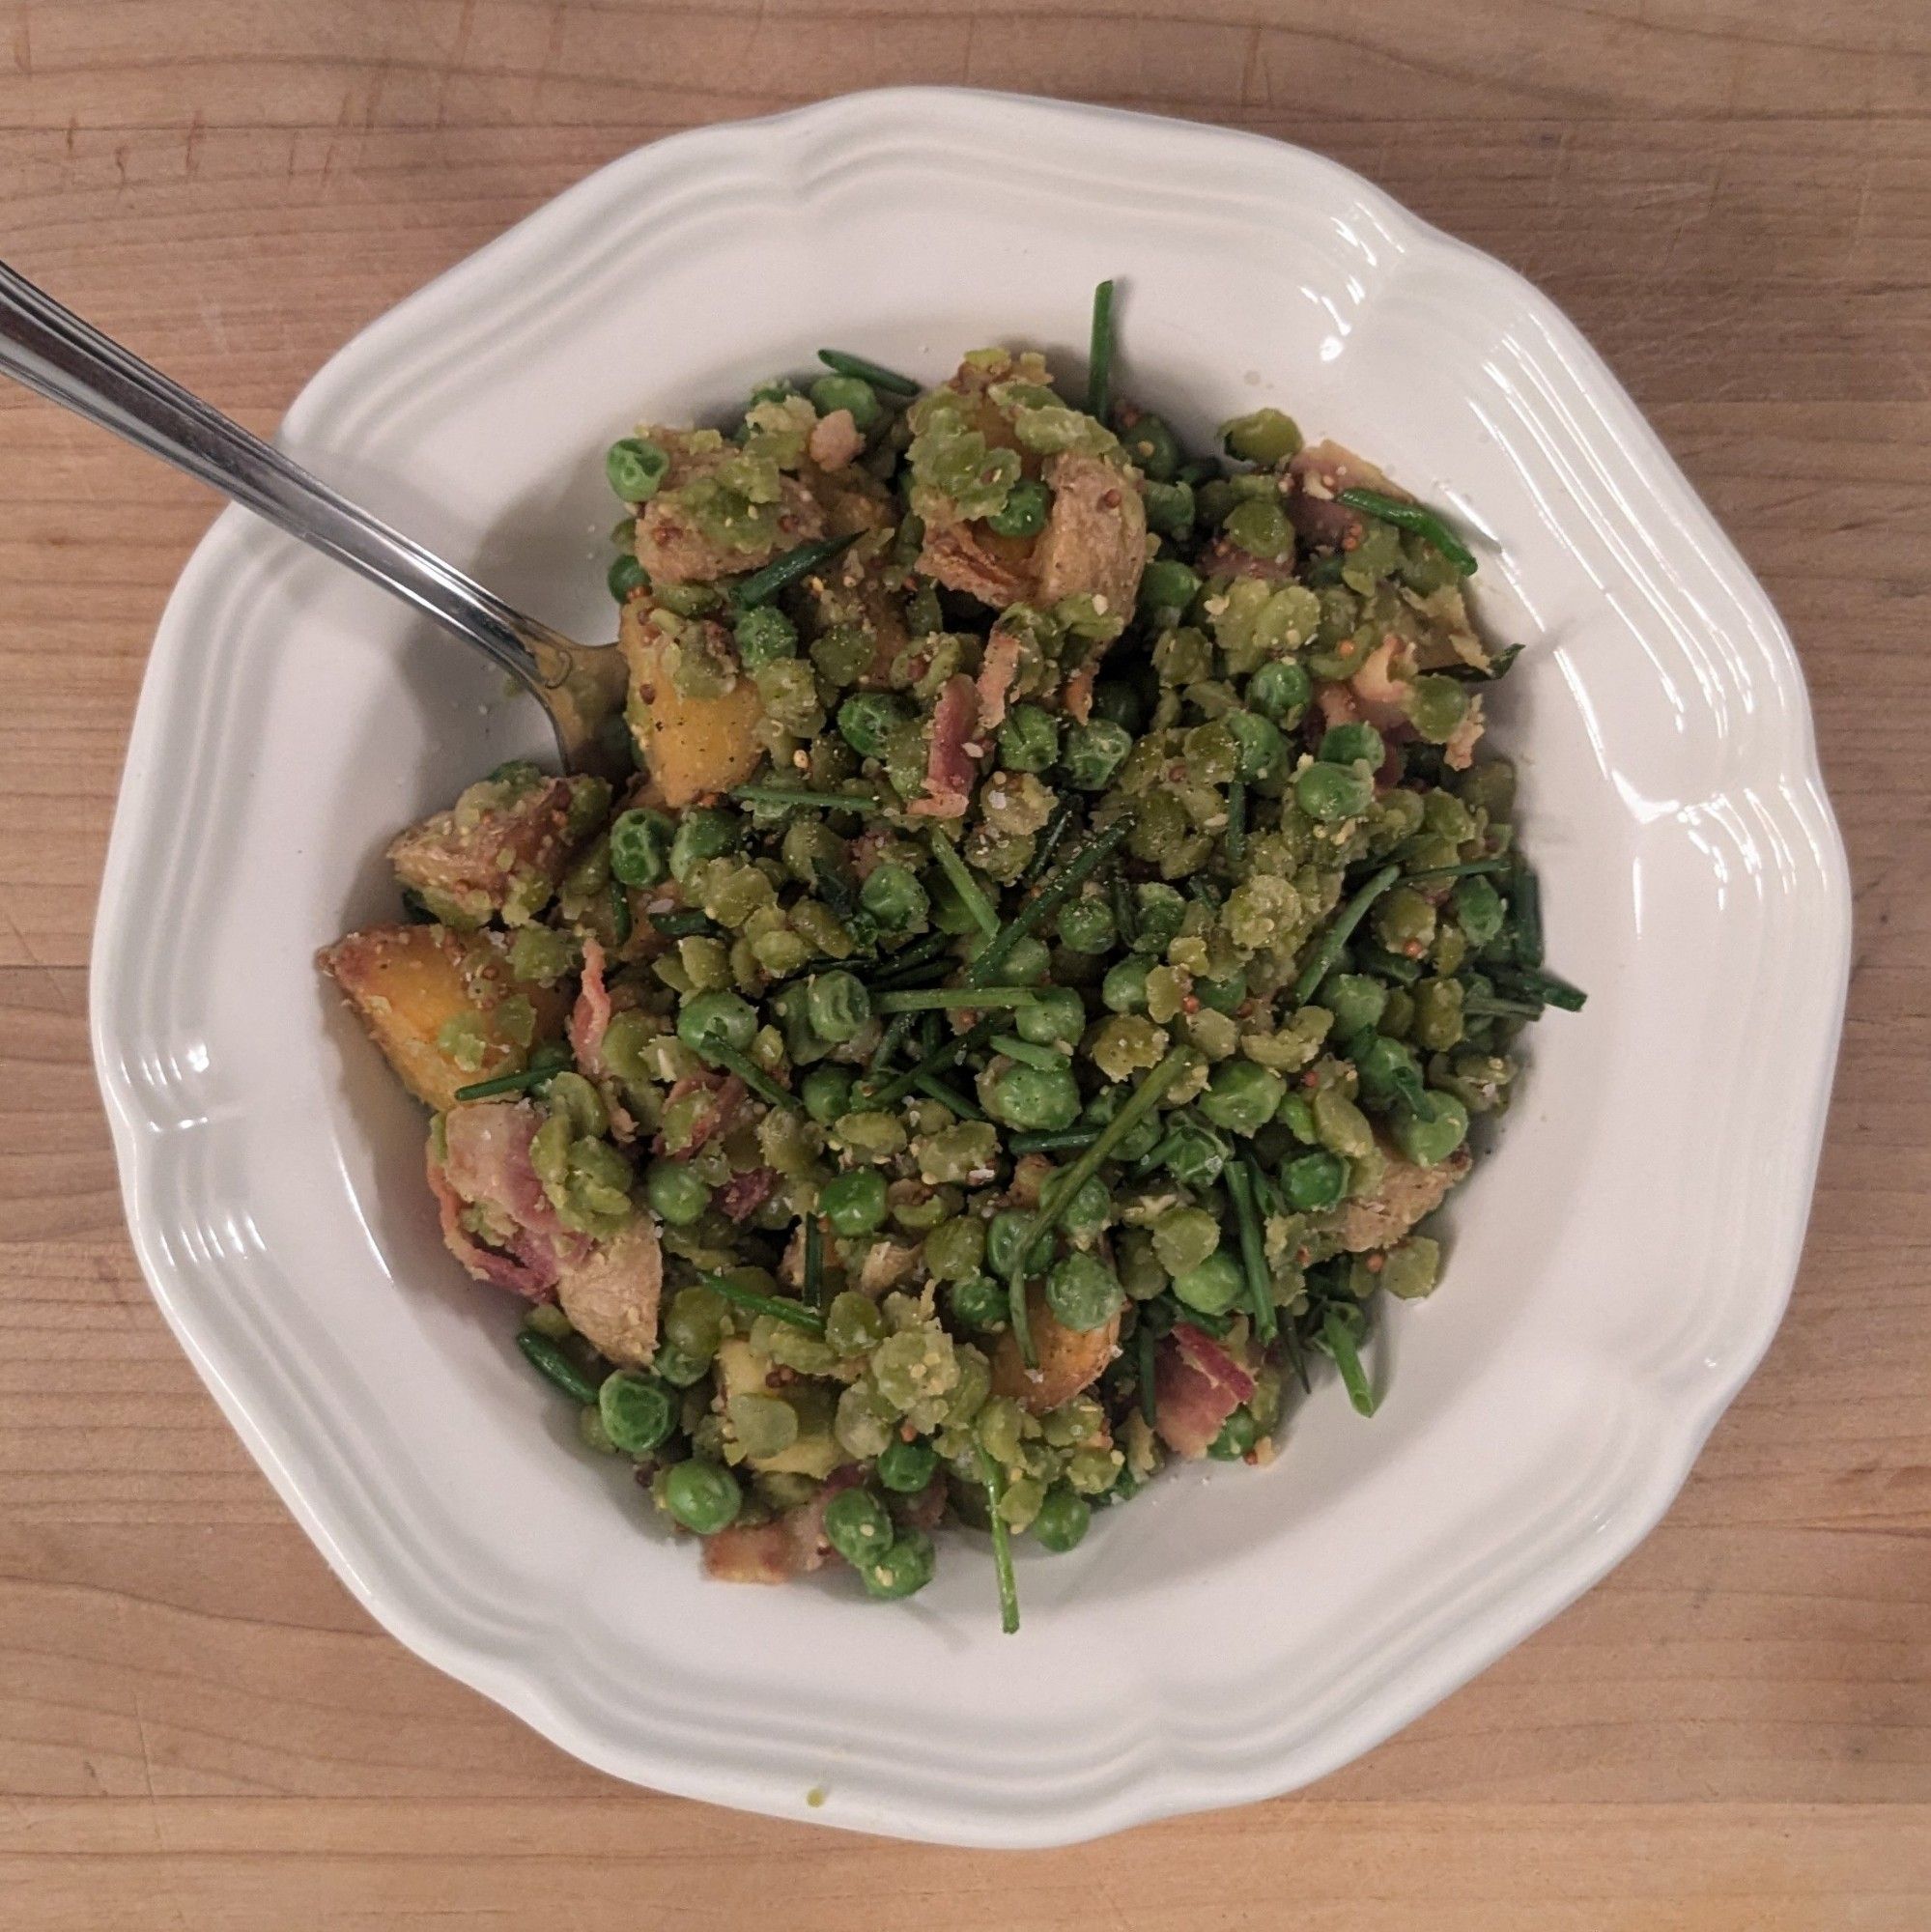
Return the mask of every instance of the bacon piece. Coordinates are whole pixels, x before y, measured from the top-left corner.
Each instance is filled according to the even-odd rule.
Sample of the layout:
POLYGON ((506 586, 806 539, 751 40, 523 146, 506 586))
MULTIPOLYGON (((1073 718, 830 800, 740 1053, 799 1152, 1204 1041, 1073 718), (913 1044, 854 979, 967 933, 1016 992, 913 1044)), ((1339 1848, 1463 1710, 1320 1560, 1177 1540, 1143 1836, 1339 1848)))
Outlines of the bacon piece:
POLYGON ((1021 663, 1022 647, 1020 639, 1011 632, 995 626, 988 639, 977 686, 980 721, 987 729, 995 728, 1004 721, 1008 694, 1021 663))
POLYGON ((977 775, 977 765, 965 747, 980 718, 980 698, 973 680, 960 672, 950 679, 942 690, 934 711, 923 795, 910 804, 911 813, 951 820, 965 815, 977 775))
POLYGON ((651 1359, 656 1346, 663 1268, 656 1225, 640 1213, 611 1239, 598 1244, 582 1260, 565 1263, 557 1284, 557 1298, 573 1324, 603 1355, 620 1366, 641 1366, 651 1359))
POLYGON ((851 410, 839 409, 820 419, 810 432, 807 446, 810 459, 824 470, 835 471, 847 466, 863 452, 866 440, 857 429, 851 410))
POLYGON ((607 955, 594 935, 583 939, 583 962, 580 992, 569 1018, 567 1036, 578 1067, 596 1084, 603 1098, 613 1136, 625 1144, 637 1138, 637 1123, 624 1103, 617 1083, 603 1059, 603 1043, 613 1010, 604 975, 607 955))
POLYGON ((558 1273, 553 1251, 542 1261, 533 1256, 526 1259, 486 1246, 462 1227, 461 1216, 466 1205, 450 1184, 441 1164, 431 1148, 426 1162, 428 1183, 437 1202, 444 1243, 473 1278, 485 1281, 534 1301, 553 1300, 558 1273))
POLYGON ((719 1192, 716 1204, 732 1222, 743 1223, 768 1200, 779 1185, 780 1176, 770 1167, 760 1167, 732 1177, 719 1192))
POLYGON ((704 1539, 703 1563, 705 1574, 716 1580, 777 1585, 838 1560, 824 1534, 824 1511, 837 1492, 864 1482, 863 1470, 849 1465, 834 1471, 815 1495, 769 1523, 747 1526, 734 1525, 704 1539))
POLYGON ((1158 1435, 1178 1454, 1188 1459, 1203 1458, 1231 1414, 1253 1395, 1256 1382, 1247 1369, 1215 1340, 1189 1323, 1177 1323, 1155 1357, 1155 1387, 1158 1435))
POLYGON ((1068 596, 1091 594, 1101 611, 1130 619, 1146 557, 1147 529, 1143 497, 1135 476, 1100 458, 1074 450, 1051 456, 1044 467, 1044 479, 1053 491, 1053 506, 1032 560, 1036 582, 1036 603, 1045 610, 1068 596))
POLYGON ((1362 515, 1333 500, 1343 490, 1359 487, 1398 496, 1383 473, 1340 444, 1324 441, 1306 446, 1289 463, 1289 473, 1298 486, 1286 499, 1287 512, 1298 535, 1308 542, 1340 550, 1351 549, 1359 543, 1363 526, 1362 515))
POLYGON ((586 1260, 593 1244, 562 1227, 529 1159, 529 1144, 545 1116, 528 1100, 469 1103, 452 1108, 445 1117, 443 1160, 429 1156, 429 1180, 440 1204, 445 1244, 471 1275, 535 1298, 550 1298, 566 1269, 586 1260), (487 1234, 464 1226, 462 1216, 474 1209, 487 1234))

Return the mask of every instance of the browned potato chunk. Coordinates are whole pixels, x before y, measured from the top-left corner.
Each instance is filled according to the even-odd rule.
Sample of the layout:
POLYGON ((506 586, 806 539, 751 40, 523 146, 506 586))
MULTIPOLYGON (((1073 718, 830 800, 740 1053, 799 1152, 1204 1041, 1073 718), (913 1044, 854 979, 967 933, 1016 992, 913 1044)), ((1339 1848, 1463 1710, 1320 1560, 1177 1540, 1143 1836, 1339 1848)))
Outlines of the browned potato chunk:
POLYGON ((991 1393, 1015 1400, 1031 1412, 1039 1415, 1065 1403, 1092 1385, 1117 1352, 1120 1314, 1095 1330, 1080 1331, 1065 1326, 1051 1313, 1042 1289, 1035 1285, 1028 1293, 1028 1318, 1037 1362, 1036 1369, 1026 1369, 1010 1331, 1000 1335, 991 1362, 991 1393))
POLYGON ((1387 1156, 1384 1176, 1374 1193, 1349 1202, 1338 1211, 1335 1232, 1344 1250, 1360 1254, 1388 1246, 1402 1239, 1420 1220, 1439 1207, 1450 1191, 1470 1171, 1473 1157, 1464 1146, 1432 1168, 1412 1164, 1384 1143, 1382 1151, 1387 1156))
POLYGON ((606 1358, 621 1366, 640 1366, 650 1361, 656 1347, 663 1264, 655 1223, 640 1214, 611 1239, 598 1247, 587 1262, 564 1269, 558 1283, 558 1300, 573 1324, 606 1358))
POLYGON ((560 1037, 570 1004, 563 990, 513 980, 505 955, 508 940, 500 933, 459 934, 438 924, 374 926, 349 935, 318 953, 317 963, 336 983, 411 1093, 439 1112, 452 1106, 457 1089, 520 1065, 529 1045, 560 1037))
POLYGON ((465 789, 452 807, 405 831, 392 841, 387 855, 400 883, 416 894, 437 921, 464 931, 486 923, 496 914, 511 924, 527 923, 548 904, 574 853, 608 811, 611 790, 605 780, 587 776, 551 777, 531 762, 516 761, 465 789))
MULTIPOLYGON (((624 606, 618 640, 631 671, 629 718, 647 765, 666 805, 674 811, 705 795, 724 791, 748 780, 765 753, 757 732, 764 714, 756 688, 742 670, 725 670, 718 681, 724 686, 715 696, 692 696, 680 690, 671 672, 669 645, 646 601, 637 598, 624 606)), ((719 634, 696 641, 714 646, 722 663, 729 650, 721 627, 693 620, 678 620, 688 639, 692 633, 719 634)))

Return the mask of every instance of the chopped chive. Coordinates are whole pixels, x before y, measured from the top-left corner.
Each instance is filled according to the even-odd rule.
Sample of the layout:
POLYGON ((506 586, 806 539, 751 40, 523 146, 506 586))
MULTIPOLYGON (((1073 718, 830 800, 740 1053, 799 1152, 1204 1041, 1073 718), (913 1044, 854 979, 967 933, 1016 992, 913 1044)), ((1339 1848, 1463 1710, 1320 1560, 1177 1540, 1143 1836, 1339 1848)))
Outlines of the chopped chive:
POLYGON ((826 1320, 821 1312, 790 1298, 774 1296, 741 1287, 720 1272, 705 1272, 699 1278, 701 1282, 728 1300, 755 1314, 761 1314, 810 1333, 822 1335, 826 1320))
POLYGON ((1010 1059, 1042 1070, 1057 1072, 1067 1068, 1071 1064, 1068 1057, 1048 1046, 1028 1042, 1008 1035, 997 1035, 987 1043, 996 1051, 1010 1059))
POLYGON ((1458 664, 1444 668, 1442 674, 1461 681, 1482 683, 1498 681, 1506 675, 1520 656, 1524 648, 1522 642, 1516 642, 1494 654, 1487 668, 1480 668, 1464 664, 1458 664))
POLYGON ((1588 996, 1583 990, 1554 974, 1538 968, 1522 970, 1498 969, 1493 976, 1495 987, 1504 996, 1540 1001, 1565 1010, 1576 1011, 1582 1009, 1588 996))
POLYGON ((620 949, 630 938, 634 929, 634 922, 628 890, 622 882, 612 876, 609 886, 613 942, 620 949))
POLYGON ((823 1310, 826 1305, 822 1226, 819 1216, 814 1211, 804 1218, 804 1300, 808 1306, 823 1310))
POLYGON ((1349 937, 1377 899, 1391 888, 1401 876, 1401 867, 1392 864, 1379 868, 1334 916, 1294 982, 1292 996, 1295 1005, 1305 1004, 1339 957, 1349 937))
POLYGON ((774 1081, 740 1049, 718 1043, 708 1043, 696 1049, 702 1058, 734 1073, 754 1093, 770 1104, 792 1111, 799 1111, 802 1105, 797 1098, 774 1081))
POLYGON ((1429 867, 1403 874, 1404 884, 1499 874, 1510 869, 1509 861, 1497 858, 1441 867, 1429 867))
POLYGON ((1546 1009, 1546 1003, 1471 993, 1463 997, 1462 1011, 1467 1017, 1485 1017, 1539 1019, 1546 1009))
POLYGON ((987 980, 1007 961, 1019 940, 1031 934, 1063 905, 1108 859, 1132 829, 1130 813, 1114 820, 1062 867, 1003 928, 998 929, 968 969, 968 980, 987 980))
POLYGON ((1477 557, 1437 513, 1429 508, 1367 489, 1351 488, 1340 491, 1335 498, 1343 505, 1421 537, 1438 550, 1462 577, 1476 574, 1477 557))
POLYGON ((1119 1145, 1152 1110, 1180 1074, 1196 1063, 1192 1049, 1183 1047, 1171 1052, 1139 1081, 1130 1096, 1084 1152, 1056 1181, 1051 1202, 1038 1207, 1017 1244, 1017 1258, 1008 1286, 1014 1336, 1026 1367, 1036 1366, 1026 1311, 1027 1258, 1042 1238, 1052 1234, 1074 1198, 1119 1145))
POLYGON ((556 1341, 533 1329, 524 1328, 517 1336, 517 1346, 533 1368, 562 1393, 581 1405, 588 1406, 598 1400, 599 1382, 583 1371, 556 1341))
POLYGON ((993 1021, 981 1020, 973 1027, 940 1045, 912 1067, 875 1090, 861 1088, 870 1108, 884 1107, 913 1089, 921 1076, 938 1073, 985 1043, 993 1029, 993 1021))
POLYGON ((1104 423, 1109 410, 1114 345, 1113 305, 1115 282, 1109 278, 1096 286, 1093 296, 1090 343, 1090 367, 1086 412, 1104 423))
POLYGON ((890 984, 900 977, 924 972, 936 964, 943 965, 954 942, 952 935, 941 932, 932 934, 896 953, 883 957, 867 982, 873 991, 889 989, 890 984))
POLYGON ((804 543, 741 580, 728 591, 731 607, 741 612, 769 602, 775 595, 838 555, 855 541, 857 532, 842 536, 804 543))
POLYGON ((1075 1127, 1060 1130, 1046 1130, 1011 1135, 1007 1140, 1008 1151, 1016 1155, 1082 1150, 1092 1145, 1101 1131, 1096 1127, 1075 1127))
POLYGON ((729 796, 743 803, 769 807, 846 810, 866 814, 884 813, 892 808, 873 794, 824 791, 802 785, 797 786, 775 783, 751 783, 734 788, 729 796))
POLYGON ((1005 1487, 999 1469, 989 1452, 981 1444, 977 1451, 987 1502, 1003 1634, 1015 1634, 1021 1625, 1016 1579, 1011 1554, 1009 1527, 1000 1511, 1005 1487))
POLYGON ((1157 1424, 1157 1399, 1155 1383, 1155 1351, 1156 1338, 1150 1324, 1142 1319, 1135 1335, 1139 1411, 1150 1428, 1157 1424))
POLYGON ((916 381, 861 356, 834 349, 819 349, 816 353, 820 361, 837 374, 858 378, 890 394, 906 397, 917 396, 921 386, 916 381))
POLYGON ((700 910, 692 908, 649 914, 649 922, 654 931, 663 937, 677 938, 689 936, 719 936, 723 930, 700 910))
POLYGON ((946 987, 899 989, 881 993, 873 1000, 874 1009, 882 1013, 902 1014, 933 1010, 1021 1007, 1035 1004, 1039 997, 1039 988, 1020 985, 989 985, 974 987, 946 987))
POLYGON ((1068 794, 1056 805, 1039 837, 1033 855, 1020 876, 1018 883, 1021 890, 1029 889, 1043 875, 1085 803, 1078 794, 1068 794))
POLYGON ((1354 1336, 1346 1318, 1338 1308, 1328 1307, 1318 1341, 1334 1361, 1352 1405, 1362 1416, 1374 1416, 1377 1406, 1377 1400, 1360 1358, 1354 1336))
POLYGON ((1528 864, 1518 854, 1512 863, 1508 894, 1512 914, 1515 961, 1519 968, 1540 969, 1544 956, 1544 940, 1538 879, 1528 864))
POLYGON ((456 1089, 456 1099, 495 1099, 498 1094, 526 1094, 561 1072, 570 1065, 570 1049, 556 1045, 538 1047, 524 1070, 510 1074, 498 1074, 490 1080, 471 1080, 469 1087, 456 1089))
POLYGON ((998 916, 952 842, 941 832, 933 830, 929 841, 935 857, 970 915, 989 941, 1000 931, 998 916))
POLYGON ((1272 1343, 1278 1330, 1273 1297, 1271 1276, 1266 1265, 1262 1233, 1256 1209, 1253 1174, 1245 1153, 1229 1163, 1223 1173, 1235 1210, 1242 1263, 1256 1332, 1264 1344, 1272 1343))
POLYGON ((1224 835, 1224 849, 1229 869, 1237 869, 1245 851, 1247 789, 1244 781, 1236 778, 1229 783, 1227 795, 1227 822, 1224 835))
MULTIPOLYGON (((874 1078, 880 1074, 913 1033, 917 1023, 917 1014, 902 1012, 894 1016, 884 1032, 867 1064, 867 1078, 874 1078)), ((909 1091, 909 1082, 907 1088, 901 1088, 898 1092, 909 1091)))
POLYGON ((977 1103, 934 1074, 919 1073, 912 1078, 915 1090, 944 1105, 964 1120, 983 1122, 987 1117, 977 1103))
POLYGON ((1130 948, 1137 935, 1138 928, 1136 908, 1131 886, 1122 869, 1116 867, 1110 875, 1108 891, 1120 944, 1130 948))

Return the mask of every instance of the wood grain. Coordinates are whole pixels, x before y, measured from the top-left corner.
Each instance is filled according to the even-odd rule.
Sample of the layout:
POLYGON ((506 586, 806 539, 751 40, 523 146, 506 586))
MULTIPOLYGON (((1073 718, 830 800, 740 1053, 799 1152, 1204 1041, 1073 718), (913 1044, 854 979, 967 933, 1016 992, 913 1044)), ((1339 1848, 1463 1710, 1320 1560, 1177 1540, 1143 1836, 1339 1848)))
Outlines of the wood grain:
POLYGON ((22 394, 0 393, 0 1921, 22 1932, 448 1925, 819 1928, 1368 1928, 1370 1932, 1817 1932, 1931 1925, 1931 774, 1926 619, 1931 611, 1931 14, 1917 0, 1397 0, 1357 8, 1256 1, 692 0, 685 6, 554 0, 42 0, 0 7, 0 233, 8 259, 259 428, 353 329, 608 157, 673 128, 880 82, 962 81, 1182 112, 1304 141, 1366 171, 1423 214, 1525 270, 1572 312, 1615 366, 1772 590, 1799 641, 1857 878, 1857 966, 1832 1125, 1803 1270, 1788 1321, 1663 1525, 1606 1583, 1440 1710, 1311 1793, 1049 1856, 976 1858, 802 1831, 622 1788, 574 1763, 375 1631, 283 1514, 160 1324, 131 1262, 85 1045, 85 951, 115 781, 148 639, 172 580, 213 510, 206 495, 22 394))

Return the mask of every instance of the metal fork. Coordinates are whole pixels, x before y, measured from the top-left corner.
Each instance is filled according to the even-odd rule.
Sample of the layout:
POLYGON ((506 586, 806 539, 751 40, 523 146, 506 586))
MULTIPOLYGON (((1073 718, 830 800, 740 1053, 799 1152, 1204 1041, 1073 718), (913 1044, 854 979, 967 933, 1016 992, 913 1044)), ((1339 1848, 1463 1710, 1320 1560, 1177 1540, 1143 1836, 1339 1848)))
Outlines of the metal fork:
POLYGON ((212 485, 287 533, 353 568, 430 616, 510 674, 545 708, 566 770, 626 770, 628 753, 610 728, 623 693, 623 662, 611 646, 584 646, 518 611, 444 560, 344 498, 339 493, 79 318, 10 267, 0 262, 0 372, 212 485))

